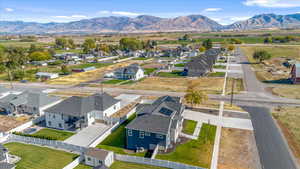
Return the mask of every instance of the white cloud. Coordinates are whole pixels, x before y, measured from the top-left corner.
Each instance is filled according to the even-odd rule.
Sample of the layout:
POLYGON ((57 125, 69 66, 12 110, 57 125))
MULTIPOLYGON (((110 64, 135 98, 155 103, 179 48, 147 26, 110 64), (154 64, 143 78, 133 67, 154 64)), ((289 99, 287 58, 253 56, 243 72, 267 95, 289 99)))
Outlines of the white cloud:
POLYGON ((141 15, 141 13, 130 12, 124 11, 110 11, 102 10, 104 11, 99 11, 98 14, 103 15, 114 15, 127 16, 131 17, 141 15))
POLYGON ((249 6, 258 6, 262 7, 277 8, 285 8, 300 7, 300 1, 298 0, 247 0, 243 2, 244 5, 249 6))
POLYGON ((15 10, 11 8, 5 8, 3 9, 7 12, 13 12, 15 10))
POLYGON ((222 10, 222 8, 207 8, 202 11, 204 12, 217 12, 222 10))
POLYGON ((66 16, 63 15, 59 16, 53 16, 53 18, 64 19, 80 19, 87 18, 87 16, 83 15, 76 15, 66 16))

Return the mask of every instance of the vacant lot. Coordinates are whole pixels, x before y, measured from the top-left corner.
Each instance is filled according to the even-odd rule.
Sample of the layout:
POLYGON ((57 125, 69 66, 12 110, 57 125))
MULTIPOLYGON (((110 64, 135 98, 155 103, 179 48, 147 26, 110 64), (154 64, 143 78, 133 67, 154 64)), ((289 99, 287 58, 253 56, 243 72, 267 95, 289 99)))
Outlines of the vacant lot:
POLYGON ((65 131, 52 129, 44 128, 33 134, 31 135, 35 136, 39 136, 44 137, 42 136, 49 137, 50 137, 56 140, 60 140, 61 141, 65 140, 75 134, 71 132, 67 132, 65 131))
POLYGON ((113 65, 107 66, 102 67, 95 70, 89 71, 88 72, 76 73, 68 76, 62 77, 48 81, 49 84, 68 85, 74 85, 82 83, 96 80, 102 78, 104 74, 112 71, 118 68, 127 66, 135 62, 133 61, 126 61, 128 62, 118 63, 113 65))
POLYGON ((2 115, 0 115, 0 131, 5 131, 5 132, 17 127, 25 123, 30 120, 31 117, 29 116, 13 117, 2 115))
POLYGON ((197 140, 190 140, 185 143, 178 145, 177 146, 174 151, 164 154, 158 154, 156 158, 166 160, 184 163, 191 165, 200 166, 200 167, 209 168, 210 166, 213 149, 214 141, 215 139, 216 127, 211 125, 205 124, 203 124, 201 130, 200 134, 197 140))
MULTIPOLYGON (((154 77, 150 77, 143 80, 133 84, 128 85, 122 84, 124 85, 103 85, 106 87, 115 87, 128 89, 139 90, 148 90, 163 91, 184 92, 186 91, 188 85, 192 83, 196 85, 197 89, 205 91, 208 93, 218 94, 221 93, 222 88, 223 86, 224 78, 210 78, 206 77, 193 79, 194 78, 172 78, 154 77)), ((96 85, 91 85, 94 86, 98 86, 96 85)))
POLYGON ((4 145, 9 149, 10 153, 19 157, 21 157, 21 159, 17 164, 17 165, 16 169, 60 169, 64 167, 75 159, 78 155, 62 151, 51 149, 49 148, 36 146, 18 143, 9 143, 4 145))
POLYGON ((295 99, 300 99, 300 85, 276 85, 272 87, 270 87, 271 92, 275 95, 288 98, 295 99))
POLYGON ((275 108, 273 111, 273 116, 277 121, 283 132, 289 144, 289 145, 293 152, 295 156, 298 160, 298 163, 300 163, 300 124, 300 107, 281 107, 279 108, 275 108))
POLYGON ((235 94, 236 94, 242 91, 244 91, 244 88, 243 79, 237 79, 229 78, 227 79, 226 90, 226 94, 231 94, 232 90, 232 86, 233 88, 234 95, 235 94), (233 85, 233 80, 234 82, 234 86, 231 85, 233 85))
POLYGON ((251 131, 236 129, 223 128, 222 130, 222 134, 220 147, 219 160, 218 168, 221 169, 259 169, 260 163, 258 155, 257 149, 253 132, 251 131))

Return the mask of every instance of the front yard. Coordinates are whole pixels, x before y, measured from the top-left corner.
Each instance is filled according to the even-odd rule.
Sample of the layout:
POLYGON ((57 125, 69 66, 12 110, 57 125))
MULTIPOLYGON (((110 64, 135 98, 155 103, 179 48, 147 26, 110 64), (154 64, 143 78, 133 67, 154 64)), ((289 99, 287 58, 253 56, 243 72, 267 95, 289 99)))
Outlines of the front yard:
POLYGON ((30 145, 19 143, 8 143, 3 146, 7 147, 11 154, 12 154, 22 158, 21 159, 17 164, 16 169, 60 169, 64 167, 74 160, 78 155, 62 151, 49 148, 30 145))
POLYGON ((165 168, 159 167, 148 165, 139 164, 135 163, 131 163, 118 161, 115 161, 110 168, 111 169, 167 169, 165 168))
POLYGON ((190 135, 193 135, 195 129, 197 125, 197 121, 189 120, 185 119, 183 123, 183 128, 182 132, 190 135))
POLYGON ((210 166, 212 156, 215 137, 216 131, 216 126, 209 125, 207 124, 203 124, 201 130, 200 134, 197 140, 190 140, 185 143, 178 145, 177 146, 174 151, 171 152, 166 154, 161 153, 156 156, 157 159, 167 160, 172 161, 198 166, 206 168, 209 168, 210 166))
POLYGON ((126 146, 126 133, 125 129, 126 125, 130 123, 135 117, 135 115, 133 115, 122 124, 112 133, 103 141, 98 145, 97 144, 97 148, 103 149, 115 152, 115 153, 122 154, 145 157, 146 152, 138 153, 136 153, 130 150, 127 150, 125 146, 126 146))
POLYGON ((161 77, 172 78, 181 78, 186 77, 182 75, 182 71, 173 71, 171 72, 159 72, 158 71, 157 76, 161 77))

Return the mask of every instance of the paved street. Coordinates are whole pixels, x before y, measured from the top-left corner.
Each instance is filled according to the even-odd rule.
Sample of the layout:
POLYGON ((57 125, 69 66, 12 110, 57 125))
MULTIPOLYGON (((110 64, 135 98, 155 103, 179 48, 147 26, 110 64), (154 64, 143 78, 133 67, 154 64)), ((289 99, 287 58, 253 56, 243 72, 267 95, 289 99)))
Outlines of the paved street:
POLYGON ((250 113, 251 118, 255 133, 256 142, 259 152, 261 163, 264 169, 296 169, 296 166, 294 162, 288 147, 278 129, 267 108, 259 107, 241 107, 250 113))

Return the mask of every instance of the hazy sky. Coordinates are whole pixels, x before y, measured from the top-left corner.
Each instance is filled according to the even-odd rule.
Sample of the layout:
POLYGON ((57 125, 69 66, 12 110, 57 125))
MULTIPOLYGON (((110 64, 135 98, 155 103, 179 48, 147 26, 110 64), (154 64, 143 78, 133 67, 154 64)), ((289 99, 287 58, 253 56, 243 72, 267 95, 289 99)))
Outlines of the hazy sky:
POLYGON ((209 17, 217 21, 222 24, 228 24, 240 20, 244 20, 254 15, 264 13, 287 14, 296 13, 300 12, 300 0, 0 0, 0 20, 15 20, 38 22, 66 22, 90 18, 96 17, 113 16, 124 16, 135 17, 139 15, 151 15, 163 17, 174 17, 193 14, 201 14, 209 17))

